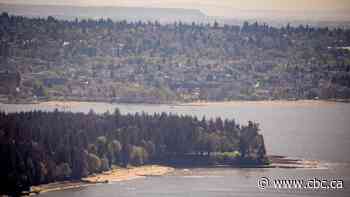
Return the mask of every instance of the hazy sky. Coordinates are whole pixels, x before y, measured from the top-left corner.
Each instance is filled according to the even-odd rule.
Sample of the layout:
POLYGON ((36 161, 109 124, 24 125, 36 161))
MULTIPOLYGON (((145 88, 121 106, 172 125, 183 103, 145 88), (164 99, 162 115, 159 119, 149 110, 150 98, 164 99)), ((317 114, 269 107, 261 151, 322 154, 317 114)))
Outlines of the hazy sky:
POLYGON ((318 10, 323 11, 350 10, 350 0, 0 0, 3 3, 14 3, 37 4, 63 4, 87 6, 128 6, 149 7, 192 8, 201 10, 208 15, 223 16, 229 16, 232 14, 229 12, 235 9, 248 10, 272 10, 295 11, 301 11, 318 10))

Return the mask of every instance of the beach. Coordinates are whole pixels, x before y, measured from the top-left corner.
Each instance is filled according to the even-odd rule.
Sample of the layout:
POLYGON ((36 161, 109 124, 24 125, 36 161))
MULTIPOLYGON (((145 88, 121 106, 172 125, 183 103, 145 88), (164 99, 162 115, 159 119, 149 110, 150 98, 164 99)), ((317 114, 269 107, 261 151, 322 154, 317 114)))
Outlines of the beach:
MULTIPOLYGON (((108 183, 122 181, 132 180, 140 178, 144 178, 148 176, 162 176, 174 172, 175 168, 166 166, 156 165, 148 165, 144 166, 124 168, 117 167, 109 171, 107 171, 97 174, 93 174, 76 181, 65 181, 57 182, 35 186, 32 186, 28 194, 31 195, 48 192, 80 188, 92 185, 108 183)), ((292 168, 317 169, 321 169, 319 162, 315 161, 304 161, 295 159, 291 159, 281 156, 269 156, 269 160, 271 161, 271 164, 264 166, 255 166, 261 168, 292 168)), ((233 168, 231 169, 240 168, 239 166, 234 167, 225 166, 225 168, 233 168)), ((215 166, 219 168, 223 166, 215 166)))
POLYGON ((96 184, 103 183, 107 183, 121 181, 131 180, 139 178, 144 178, 148 176, 161 176, 174 171, 174 168, 165 166, 155 165, 146 165, 146 166, 123 168, 115 168, 109 171, 106 171, 99 174, 95 174, 85 177, 80 180, 72 181, 65 181, 57 182, 46 184, 36 186, 32 186, 28 194, 30 195, 42 193, 69 189, 80 188, 96 184))
POLYGON ((103 183, 121 181, 129 180, 138 178, 142 178, 148 176, 160 176, 168 173, 173 171, 174 169, 175 168, 165 166, 153 165, 149 165, 145 166, 136 167, 128 168, 118 168, 108 171, 104 172, 100 174, 92 175, 82 179, 84 182, 91 183, 103 183))

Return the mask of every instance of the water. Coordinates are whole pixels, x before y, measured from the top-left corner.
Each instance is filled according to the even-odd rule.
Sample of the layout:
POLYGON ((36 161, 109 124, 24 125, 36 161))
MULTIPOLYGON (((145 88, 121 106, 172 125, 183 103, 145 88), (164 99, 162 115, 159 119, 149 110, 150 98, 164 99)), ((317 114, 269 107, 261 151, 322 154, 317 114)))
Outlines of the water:
POLYGON ((161 112, 195 115, 200 117, 205 116, 209 118, 213 117, 234 118, 241 124, 246 124, 249 119, 260 123, 261 132, 265 138, 268 154, 275 154, 311 160, 319 160, 324 168, 320 169, 224 169, 217 168, 213 169, 190 169, 191 175, 183 174, 181 169, 177 170, 175 174, 162 177, 151 177, 144 179, 108 184, 93 186, 81 189, 47 193, 40 196, 85 196, 89 197, 106 196, 203 196, 335 196, 349 196, 350 190, 347 186, 350 181, 350 159, 349 155, 350 145, 350 104, 346 103, 316 102, 301 101, 303 102, 246 102, 224 103, 204 105, 159 105, 125 104, 87 103, 74 104, 69 107, 65 106, 48 104, 30 105, 10 105, 0 104, 0 109, 7 112, 35 110, 46 110, 51 111, 56 108, 76 112, 87 112, 92 109, 99 114, 108 111, 113 112, 117 106, 122 113, 132 113, 144 111, 148 113, 161 112), (312 179, 317 177, 327 179, 340 179, 344 181, 345 189, 335 190, 300 190, 296 191, 286 190, 279 190, 270 188, 262 191, 257 188, 257 181, 258 177, 267 177, 271 179, 278 177, 312 179))
MULTIPOLYGON (((41 194, 40 197, 63 197, 61 196, 78 197, 84 196, 91 197, 108 197, 112 196, 125 197, 159 197, 163 196, 172 197, 227 197, 240 196, 245 197, 260 196, 264 197, 303 196, 341 196, 348 197, 349 189, 327 191, 323 190, 279 190, 270 188, 263 190, 258 189, 257 184, 257 178, 265 176, 271 179, 277 177, 309 178, 314 177, 330 177, 334 174, 324 170, 286 169, 192 169, 193 175, 170 175, 162 177, 149 177, 145 179, 139 179, 131 181, 118 182, 110 184, 105 184, 88 187, 81 189, 54 192, 41 194)), ((349 182, 349 177, 344 181, 349 182)))

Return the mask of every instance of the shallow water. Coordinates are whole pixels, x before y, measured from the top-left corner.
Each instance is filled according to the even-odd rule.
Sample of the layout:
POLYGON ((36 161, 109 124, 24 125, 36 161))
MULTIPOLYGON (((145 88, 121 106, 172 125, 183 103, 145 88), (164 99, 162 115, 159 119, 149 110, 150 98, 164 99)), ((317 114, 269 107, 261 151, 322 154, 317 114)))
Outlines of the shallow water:
MULTIPOLYGON (((136 180, 97 185, 80 189, 45 193, 38 196, 43 197, 63 197, 61 196, 78 197, 84 196, 91 197, 108 197, 112 196, 125 197, 159 197, 163 196, 178 197, 206 197, 213 196, 217 197, 240 196, 244 197, 259 196, 267 197, 300 196, 337 196, 348 197, 350 192, 349 188, 345 186, 345 188, 340 190, 324 190, 320 189, 316 190, 311 189, 307 190, 278 189, 270 188, 262 190, 257 187, 257 180, 261 177, 268 177, 271 179, 284 177, 302 179, 312 179, 317 176, 320 180, 324 177, 336 179, 340 173, 336 171, 322 170, 290 169, 190 169, 191 175, 183 175, 180 169, 175 172, 175 175, 169 175, 161 177, 148 177, 144 179, 138 179, 136 180)), ((342 174, 343 178, 346 183, 350 183, 349 174, 342 174)))
POLYGON ((10 105, 0 104, 0 110, 5 110, 6 112, 36 110, 46 110, 51 111, 55 109, 77 112, 87 112, 92 109, 99 114, 108 111, 113 112, 117 106, 122 113, 148 112, 146 113, 163 112, 194 115, 200 117, 205 116, 209 118, 219 116, 223 118, 235 118, 240 124, 246 124, 249 119, 260 123, 261 132, 264 136, 268 154, 275 154, 311 160, 319 160, 324 168, 315 170, 307 169, 191 169, 191 176, 178 173, 163 177, 151 177, 141 180, 136 180, 88 187, 83 189, 46 193, 41 196, 85 196, 89 197, 102 196, 222 196, 350 196, 349 187, 346 187, 350 181, 350 158, 349 154, 350 146, 350 103, 314 102, 302 102, 244 102, 222 103, 203 105, 155 105, 133 104, 85 103, 80 103, 67 106, 47 104, 31 105, 10 105), (295 178, 306 177, 310 178, 319 177, 330 179, 341 179, 345 181, 345 189, 326 191, 313 190, 299 191, 269 189, 261 191, 257 187, 257 179, 262 176, 270 178, 275 177, 295 178))

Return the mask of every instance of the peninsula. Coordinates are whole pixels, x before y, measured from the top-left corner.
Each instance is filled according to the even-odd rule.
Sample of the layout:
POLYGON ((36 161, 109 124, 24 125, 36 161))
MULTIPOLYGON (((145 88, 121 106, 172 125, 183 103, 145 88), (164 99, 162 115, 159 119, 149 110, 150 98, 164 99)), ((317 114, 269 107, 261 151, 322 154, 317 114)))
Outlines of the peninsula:
MULTIPOLYGON (((158 166, 121 170, 130 166, 140 166, 148 164, 156 164, 166 166, 215 166, 219 164, 229 166, 263 166, 268 164, 263 136, 259 132, 258 123, 250 122, 246 125, 240 125, 233 120, 217 118, 207 120, 204 116, 201 120, 196 117, 163 113, 159 114, 153 114, 139 113, 122 115, 117 108, 114 113, 95 114, 92 110, 88 114, 56 111, 52 112, 45 112, 39 111, 15 113, 0 113, 0 154, 7 159, 0 163, 1 186, 1 192, 13 195, 18 195, 25 191, 29 191, 31 186, 60 181, 82 181, 86 184, 96 183, 133 178, 140 176, 159 175, 169 172, 172 168, 158 166), (106 174, 101 173, 110 171, 106 174)), ((74 182, 69 182, 68 186, 74 187, 74 182)))

